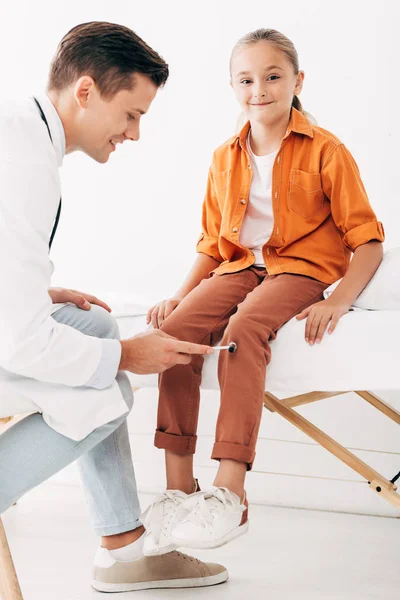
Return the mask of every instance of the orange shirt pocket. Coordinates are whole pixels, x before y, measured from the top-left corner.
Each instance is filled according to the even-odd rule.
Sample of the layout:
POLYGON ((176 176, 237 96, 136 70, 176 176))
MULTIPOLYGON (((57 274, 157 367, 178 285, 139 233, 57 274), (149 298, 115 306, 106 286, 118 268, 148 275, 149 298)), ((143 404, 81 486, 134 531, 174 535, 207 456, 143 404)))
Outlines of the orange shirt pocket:
POLYGON ((229 170, 219 171, 215 171, 214 174, 215 187, 217 191, 221 191, 225 190, 228 186, 230 173, 230 168, 229 170))
POLYGON ((324 205, 325 197, 322 187, 321 177, 320 173, 311 173, 298 169, 291 169, 288 198, 289 208, 297 214, 305 218, 310 218, 317 215, 324 205))

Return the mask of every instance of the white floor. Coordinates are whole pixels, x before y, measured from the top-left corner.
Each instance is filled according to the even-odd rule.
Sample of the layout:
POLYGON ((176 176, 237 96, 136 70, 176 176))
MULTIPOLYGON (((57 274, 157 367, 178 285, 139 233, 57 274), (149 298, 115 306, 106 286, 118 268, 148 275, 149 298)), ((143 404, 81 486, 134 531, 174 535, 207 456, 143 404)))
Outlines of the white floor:
MULTIPOLYGON (((115 598, 140 600, 205 598, 212 599, 328 600, 398 600, 400 596, 400 523, 398 519, 258 506, 252 506, 250 513, 250 531, 245 537, 217 550, 193 553, 199 558, 224 564, 230 571, 230 582, 213 588, 190 590, 164 590, 119 594, 115 598)), ((3 519, 18 572, 25 600, 81 600, 115 597, 111 594, 103 596, 91 589, 89 584, 92 558, 97 541, 91 530, 84 499, 80 487, 47 483, 30 493, 4 515, 3 519)), ((151 500, 151 496, 142 495, 141 499, 143 508, 151 500)))

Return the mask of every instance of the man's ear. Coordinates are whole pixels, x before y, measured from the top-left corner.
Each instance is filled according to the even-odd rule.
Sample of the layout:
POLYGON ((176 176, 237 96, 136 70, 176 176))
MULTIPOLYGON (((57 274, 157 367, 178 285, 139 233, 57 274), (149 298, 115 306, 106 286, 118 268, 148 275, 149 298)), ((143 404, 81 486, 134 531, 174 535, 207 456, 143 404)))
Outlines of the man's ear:
POLYGON ((74 97, 77 104, 80 108, 84 109, 88 107, 90 96, 95 91, 96 87, 95 83, 92 77, 88 76, 81 76, 76 82, 74 86, 74 97))

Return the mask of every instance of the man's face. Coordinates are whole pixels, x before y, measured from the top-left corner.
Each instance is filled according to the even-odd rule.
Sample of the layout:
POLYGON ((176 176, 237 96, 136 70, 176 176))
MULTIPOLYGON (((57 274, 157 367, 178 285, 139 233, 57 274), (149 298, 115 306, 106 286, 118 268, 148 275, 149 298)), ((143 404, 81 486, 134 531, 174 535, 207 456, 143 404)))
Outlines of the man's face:
POLYGON ((106 163, 111 153, 115 151, 118 144, 128 140, 138 141, 140 136, 140 117, 147 112, 159 88, 145 75, 136 72, 134 76, 134 85, 132 90, 122 90, 118 92, 109 100, 103 99, 94 83, 86 89, 75 89, 80 106, 77 124, 78 128, 78 139, 77 147, 99 163, 106 163))

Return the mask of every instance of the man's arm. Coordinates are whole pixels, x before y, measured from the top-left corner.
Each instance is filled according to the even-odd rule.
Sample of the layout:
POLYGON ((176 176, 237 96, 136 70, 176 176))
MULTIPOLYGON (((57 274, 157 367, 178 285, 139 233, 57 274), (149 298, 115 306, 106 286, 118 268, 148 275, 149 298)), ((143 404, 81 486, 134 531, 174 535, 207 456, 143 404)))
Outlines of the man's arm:
POLYGON ((156 335, 152 332, 121 342, 111 339, 102 339, 86 335, 71 327, 56 322, 51 316, 52 303, 48 292, 52 270, 48 254, 48 238, 57 207, 59 190, 52 188, 44 163, 27 165, 24 178, 21 170, 0 162, 0 277, 3 284, 0 296, 0 366, 8 371, 45 382, 63 384, 69 386, 88 386, 102 389, 111 385, 119 368, 139 373, 158 373, 176 364, 190 363, 192 353, 205 354, 212 351, 209 347, 179 341, 164 334, 156 335))
POLYGON ((200 354, 204 355, 213 353, 213 349, 210 346, 192 343, 178 340, 159 330, 155 330, 139 334, 129 339, 120 341, 122 350, 119 369, 133 372, 139 374, 160 373, 178 364, 186 364, 190 363, 193 354, 200 354))
POLYGON ((56 171, 45 152, 33 152, 32 143, 16 131, 15 135, 0 144, 0 279, 2 283, 0 298, 0 366, 6 370, 42 381, 75 386, 85 385, 94 374, 101 360, 105 346, 119 345, 118 340, 102 340, 85 335, 65 325, 58 324, 51 316, 51 300, 48 293, 52 269, 48 254, 48 237, 51 230, 59 198, 59 185, 56 171))

